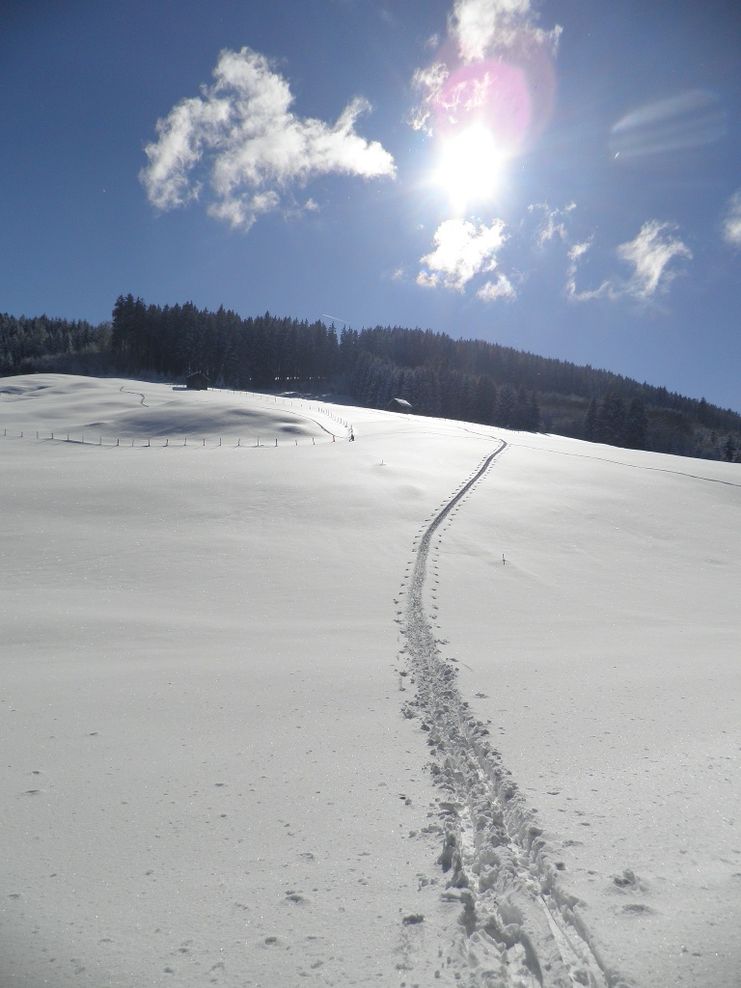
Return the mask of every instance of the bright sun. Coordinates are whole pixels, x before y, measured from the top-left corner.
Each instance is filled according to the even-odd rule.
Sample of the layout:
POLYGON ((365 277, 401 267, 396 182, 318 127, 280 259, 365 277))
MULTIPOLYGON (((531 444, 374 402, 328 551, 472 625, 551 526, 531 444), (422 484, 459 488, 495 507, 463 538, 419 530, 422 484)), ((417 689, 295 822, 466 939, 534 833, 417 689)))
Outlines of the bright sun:
POLYGON ((477 123, 455 134, 446 136, 441 147, 439 164, 435 174, 435 183, 446 191, 454 209, 462 213, 471 203, 489 201, 499 192, 508 156, 487 127, 477 123))

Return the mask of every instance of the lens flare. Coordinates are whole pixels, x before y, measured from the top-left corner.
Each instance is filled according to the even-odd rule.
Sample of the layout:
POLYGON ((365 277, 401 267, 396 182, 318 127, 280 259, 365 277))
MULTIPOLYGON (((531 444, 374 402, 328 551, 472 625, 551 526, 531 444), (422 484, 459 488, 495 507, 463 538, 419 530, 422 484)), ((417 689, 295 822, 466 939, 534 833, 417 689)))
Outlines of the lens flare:
POLYGON ((437 160, 433 174, 434 183, 446 191, 452 207, 460 214, 471 204, 491 201, 502 192, 509 162, 525 149, 544 124, 552 106, 553 80, 550 61, 535 55, 521 64, 500 59, 486 59, 464 65, 438 76, 427 103, 430 116, 430 129, 437 141, 437 160))

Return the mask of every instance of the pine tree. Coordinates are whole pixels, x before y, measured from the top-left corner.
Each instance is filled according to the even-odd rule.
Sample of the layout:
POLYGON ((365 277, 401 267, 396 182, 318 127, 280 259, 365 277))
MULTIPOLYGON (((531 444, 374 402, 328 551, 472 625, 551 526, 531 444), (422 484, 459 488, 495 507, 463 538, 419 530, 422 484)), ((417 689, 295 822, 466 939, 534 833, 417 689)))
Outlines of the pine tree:
POLYGON ((646 444, 648 425, 648 419, 643 401, 639 398, 632 398, 625 420, 624 439, 626 447, 634 449, 646 449, 646 444))

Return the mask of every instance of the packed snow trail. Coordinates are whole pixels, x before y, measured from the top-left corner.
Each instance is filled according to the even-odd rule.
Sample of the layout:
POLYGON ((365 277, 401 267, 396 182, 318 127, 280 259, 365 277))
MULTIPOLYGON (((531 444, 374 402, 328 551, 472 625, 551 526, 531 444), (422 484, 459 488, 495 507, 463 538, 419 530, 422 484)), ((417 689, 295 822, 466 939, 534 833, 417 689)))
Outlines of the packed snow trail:
POLYGON ((440 509, 421 535, 408 589, 403 651, 416 692, 414 700, 404 705, 404 716, 419 718, 433 757, 431 771, 443 794, 439 802, 444 844, 438 861, 447 878, 446 900, 460 902, 460 924, 447 957, 459 983, 477 988, 569 988, 579 985, 600 988, 627 986, 628 982, 606 967, 581 916, 580 902, 561 887, 556 866, 534 816, 489 740, 486 726, 474 718, 456 686, 456 672, 451 660, 443 657, 423 600, 428 561, 436 532, 488 471, 494 461, 508 446, 504 440, 440 509))

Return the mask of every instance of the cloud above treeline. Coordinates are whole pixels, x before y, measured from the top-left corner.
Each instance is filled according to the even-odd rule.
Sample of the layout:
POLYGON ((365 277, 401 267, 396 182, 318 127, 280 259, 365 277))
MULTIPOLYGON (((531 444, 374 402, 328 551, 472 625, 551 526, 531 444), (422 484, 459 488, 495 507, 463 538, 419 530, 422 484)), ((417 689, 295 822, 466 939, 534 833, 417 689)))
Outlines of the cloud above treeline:
POLYGON ((617 246, 615 255, 633 269, 628 277, 615 276, 604 280, 596 289, 576 289, 576 278, 580 262, 592 248, 593 238, 574 244, 568 250, 569 265, 567 275, 566 294, 572 300, 581 302, 604 298, 614 301, 626 297, 646 302, 666 293, 671 282, 684 271, 678 262, 691 260, 693 256, 691 250, 677 235, 677 227, 673 224, 653 219, 645 222, 634 239, 617 246))
POLYGON ((540 27, 531 0, 455 0, 447 25, 447 38, 436 61, 415 71, 411 86, 418 95, 419 101, 409 114, 409 122, 414 129, 433 134, 435 109, 448 109, 452 114, 469 113, 487 99, 485 80, 481 85, 450 85, 449 80, 458 67, 489 59, 506 59, 518 63, 531 60, 536 52, 543 50, 555 55, 562 30, 560 24, 548 31, 540 27))
POLYGON ((562 29, 558 24, 552 30, 547 31, 538 26, 531 0, 456 0, 449 21, 449 34, 455 39, 461 58, 467 62, 482 59, 488 56, 518 49, 526 45, 557 46, 562 29))
MULTIPOLYGON (((429 288, 442 287, 463 293, 473 278, 482 273, 493 272, 498 265, 497 254, 507 240, 504 221, 496 218, 488 225, 455 218, 442 222, 438 227, 433 238, 434 249, 420 259, 421 269, 416 279, 418 285, 429 288)), ((498 297, 514 297, 514 289, 506 276, 500 274, 496 281, 487 283, 480 288, 477 294, 483 299, 493 300, 498 297)))
POLYGON ((209 214, 237 229, 249 230, 260 215, 284 207, 291 213, 318 208, 313 198, 298 206, 295 193, 317 177, 334 174, 365 178, 395 177, 394 157, 378 142, 365 140, 355 129, 358 119, 370 110, 370 104, 361 97, 351 100, 334 123, 296 115, 291 109, 294 99, 288 81, 274 69, 266 57, 246 47, 238 51, 223 50, 213 71, 214 83, 201 87, 201 96, 183 99, 156 125, 157 139, 145 147, 148 163, 139 174, 151 204, 161 211, 183 207, 196 200, 204 201, 209 214))
MULTIPOLYGON (((527 251, 532 262, 544 264, 546 247, 552 259, 560 253, 566 262, 565 296, 574 303, 602 299, 613 302, 623 299, 649 303, 665 295, 674 279, 685 273, 687 262, 692 260, 692 252, 680 237, 675 224, 652 219, 644 222, 635 237, 610 249, 607 256, 608 277, 603 278, 596 288, 577 287, 577 280, 584 280, 583 266, 593 254, 595 235, 576 240, 570 229, 577 204, 570 202, 562 207, 551 207, 546 201, 528 206, 528 214, 536 223, 526 222, 509 229, 503 219, 497 218, 488 223, 456 218, 442 221, 433 235, 432 250, 421 258, 416 283, 422 288, 448 290, 464 294, 473 288, 478 299, 484 302, 513 301, 518 298, 524 279, 518 274, 510 275, 501 270, 500 253, 508 245, 510 256, 527 251), (628 267, 628 274, 609 273, 617 261, 628 267)), ((739 195, 738 211, 741 222, 741 199, 739 195)), ((605 265, 604 251, 600 264, 605 265)))
POLYGON ((741 248, 741 189, 738 189, 731 197, 728 203, 726 214, 723 223, 723 235, 726 242, 731 246, 741 248))

